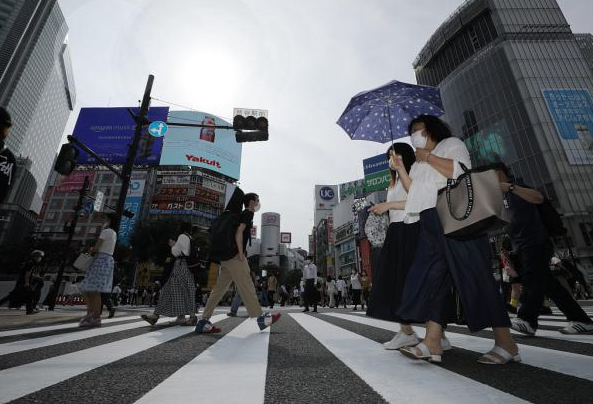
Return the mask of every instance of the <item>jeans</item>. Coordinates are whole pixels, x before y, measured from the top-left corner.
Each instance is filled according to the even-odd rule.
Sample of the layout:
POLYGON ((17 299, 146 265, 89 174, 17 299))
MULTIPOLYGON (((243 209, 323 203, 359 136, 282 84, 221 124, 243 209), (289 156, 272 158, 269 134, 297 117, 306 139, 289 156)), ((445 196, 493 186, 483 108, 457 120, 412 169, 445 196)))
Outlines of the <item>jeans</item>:
POLYGON ((239 308, 243 302, 241 296, 237 290, 234 295, 231 303, 231 307, 230 312, 234 315, 238 314, 237 313, 239 308))

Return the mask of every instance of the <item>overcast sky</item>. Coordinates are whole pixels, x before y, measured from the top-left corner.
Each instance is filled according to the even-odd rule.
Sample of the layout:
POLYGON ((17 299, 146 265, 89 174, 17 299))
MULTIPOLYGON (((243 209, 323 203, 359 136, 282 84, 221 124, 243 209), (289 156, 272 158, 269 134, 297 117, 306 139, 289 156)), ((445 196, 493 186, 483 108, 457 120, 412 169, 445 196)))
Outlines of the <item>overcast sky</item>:
MULTIPOLYGON (((293 247, 301 246, 308 250, 307 236, 313 227, 314 184, 334 184, 363 178, 362 159, 384 152, 387 145, 351 140, 335 123, 352 96, 359 92, 376 87, 394 79, 415 83, 412 61, 433 32, 460 4, 461 0, 94 0, 59 0, 69 28, 69 41, 77 93, 77 104, 66 131, 70 135, 80 107, 135 106, 142 96, 148 74, 155 74, 153 97, 231 119, 233 107, 269 109, 270 141, 244 144, 240 181, 242 189, 260 193, 263 212, 269 211, 281 213, 281 230, 293 233, 293 247)), ((593 1, 558 0, 574 32, 592 32, 593 1)), ((259 227, 260 218, 256 216, 255 224, 259 227)), ((166 104, 153 102, 153 106, 166 104)))

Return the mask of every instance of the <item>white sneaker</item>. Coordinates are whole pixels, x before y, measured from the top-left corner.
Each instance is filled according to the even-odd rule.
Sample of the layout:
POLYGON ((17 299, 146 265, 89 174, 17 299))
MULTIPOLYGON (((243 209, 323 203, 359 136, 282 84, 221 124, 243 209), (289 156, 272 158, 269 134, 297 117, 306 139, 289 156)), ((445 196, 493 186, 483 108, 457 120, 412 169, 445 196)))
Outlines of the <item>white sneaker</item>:
POLYGON ((559 332, 563 334, 571 335, 580 334, 593 334, 593 323, 570 322, 568 326, 564 328, 562 328, 559 332))
POLYGON ((447 337, 443 337, 441 340, 441 347, 443 351, 445 351, 452 350, 452 346, 450 341, 449 341, 447 337))
POLYGON ((414 332, 411 334, 406 334, 400 331, 393 338, 393 339, 383 344, 384 345, 384 349, 389 350, 397 350, 404 347, 414 346, 420 343, 420 341, 416 333, 414 332))
POLYGON ((516 318, 511 319, 511 329, 512 329, 521 333, 525 335, 532 336, 534 336, 537 330, 533 328, 530 323, 518 317, 516 318))

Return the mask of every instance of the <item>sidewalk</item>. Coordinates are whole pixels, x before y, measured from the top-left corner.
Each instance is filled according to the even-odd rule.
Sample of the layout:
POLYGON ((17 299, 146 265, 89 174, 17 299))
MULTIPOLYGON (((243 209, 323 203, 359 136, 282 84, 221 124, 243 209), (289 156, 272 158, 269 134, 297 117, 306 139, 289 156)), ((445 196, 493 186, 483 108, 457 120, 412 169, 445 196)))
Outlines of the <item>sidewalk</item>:
MULTIPOLYGON (((80 306, 65 306, 67 307, 56 306, 54 311, 42 310, 35 314, 30 315, 26 315, 25 309, 9 309, 5 307, 0 308, 0 331, 23 328, 51 325, 78 321, 86 312, 86 307, 82 305, 80 306)), ((115 317, 136 314, 139 316, 143 313, 150 313, 154 309, 147 306, 117 306, 115 317)), ((108 312, 104 309, 102 317, 107 318, 108 312)))

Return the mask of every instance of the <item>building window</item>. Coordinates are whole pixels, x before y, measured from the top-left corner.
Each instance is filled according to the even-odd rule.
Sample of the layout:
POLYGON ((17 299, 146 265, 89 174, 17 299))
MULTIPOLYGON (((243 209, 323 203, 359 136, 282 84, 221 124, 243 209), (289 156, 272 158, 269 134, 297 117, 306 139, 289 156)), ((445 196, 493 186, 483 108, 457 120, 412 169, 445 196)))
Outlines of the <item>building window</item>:
POLYGON ((587 223, 579 223, 579 227, 584 240, 586 245, 590 247, 591 246, 593 245, 593 223, 589 222, 585 222, 587 223))
POLYGON ((49 208, 53 210, 57 210, 61 208, 63 204, 63 199, 53 199, 50 204, 49 208))

